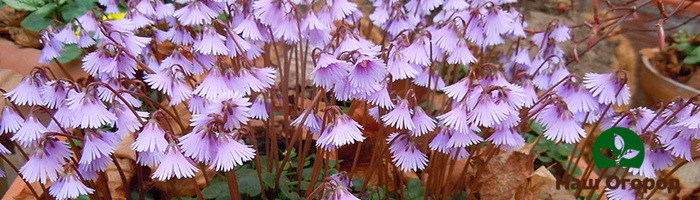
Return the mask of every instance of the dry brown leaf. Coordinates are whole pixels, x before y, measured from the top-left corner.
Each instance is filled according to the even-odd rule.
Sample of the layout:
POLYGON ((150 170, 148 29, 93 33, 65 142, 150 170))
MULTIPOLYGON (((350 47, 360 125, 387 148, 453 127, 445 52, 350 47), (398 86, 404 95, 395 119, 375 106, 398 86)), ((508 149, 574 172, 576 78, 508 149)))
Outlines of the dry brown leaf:
POLYGON ((533 164, 533 156, 516 151, 514 152, 502 152, 494 157, 482 168, 481 173, 477 174, 476 182, 477 182, 475 190, 479 192, 480 196, 484 199, 513 199, 517 196, 520 199, 528 199, 527 194, 517 193, 516 191, 521 185, 526 184, 527 178, 532 174, 533 164))
POLYGON ((571 191, 564 189, 556 190, 556 179, 550 172, 548 169, 542 166, 532 173, 530 177, 528 177, 528 191, 532 193, 532 199, 553 199, 562 200, 575 199, 574 195, 571 191))

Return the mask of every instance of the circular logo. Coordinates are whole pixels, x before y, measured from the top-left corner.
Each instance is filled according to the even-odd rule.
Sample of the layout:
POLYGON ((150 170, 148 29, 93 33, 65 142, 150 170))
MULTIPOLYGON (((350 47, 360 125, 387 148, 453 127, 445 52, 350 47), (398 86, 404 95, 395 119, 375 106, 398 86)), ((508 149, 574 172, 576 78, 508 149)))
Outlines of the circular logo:
POLYGON ((643 164, 645 150, 644 149, 644 145, 640 137, 636 133, 629 129, 621 127, 613 127, 601 133, 596 140, 593 147, 593 157, 596 167, 601 168, 615 167, 618 166, 623 167, 638 168, 643 164))

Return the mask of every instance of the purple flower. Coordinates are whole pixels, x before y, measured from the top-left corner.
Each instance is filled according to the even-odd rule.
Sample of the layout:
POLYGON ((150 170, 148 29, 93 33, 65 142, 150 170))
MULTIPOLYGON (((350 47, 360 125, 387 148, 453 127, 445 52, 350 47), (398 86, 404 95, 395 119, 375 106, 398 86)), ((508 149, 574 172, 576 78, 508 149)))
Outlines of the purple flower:
POLYGON ((360 124, 345 114, 340 114, 342 115, 335 118, 333 125, 326 126, 326 130, 319 138, 317 142, 317 146, 326 147, 329 145, 339 147, 357 142, 361 142, 365 139, 362 135, 361 129, 363 128, 360 124))
POLYGON ((462 103, 457 103, 459 104, 453 105, 453 109, 448 112, 441 115, 437 116, 440 125, 462 132, 468 132, 470 127, 469 123, 467 109, 466 105, 462 103))
POLYGON ((408 62, 419 65, 424 66, 429 66, 432 62, 429 55, 430 47, 429 39, 425 36, 421 36, 416 39, 407 47, 401 50, 401 53, 406 56, 408 62))
POLYGON ((85 165, 89 164, 94 160, 103 157, 109 157, 115 151, 117 146, 120 142, 120 138, 114 133, 99 129, 92 131, 86 131, 85 134, 82 155, 78 164, 85 165))
POLYGON ((556 41, 559 42, 563 42, 567 41, 571 39, 570 29, 569 27, 565 25, 560 23, 552 30, 550 37, 556 41))
POLYGON ((88 32, 95 32, 99 30, 99 28, 98 23, 94 14, 93 11, 88 11, 88 12, 81 16, 76 19, 79 23, 80 24, 82 29, 88 32))
POLYGON ((175 44, 180 45, 187 45, 192 44, 195 40, 193 36, 184 27, 180 26, 176 26, 174 27, 169 29, 166 33, 166 37, 170 40, 175 44))
POLYGON ((225 41, 225 37, 218 34, 214 28, 205 28, 199 38, 194 43, 194 48, 197 52, 208 55, 228 55, 229 50, 226 46, 225 41))
POLYGON ((76 174, 68 173, 61 176, 53 185, 49 187, 49 194, 58 200, 73 199, 79 197, 77 196, 92 194, 95 190, 88 187, 82 182, 79 179, 76 174))
POLYGON ((645 150, 644 159, 641 166, 638 168, 629 168, 629 172, 630 172, 634 175, 638 175, 653 179, 657 178, 656 171, 653 166, 652 158, 649 156, 651 155, 649 146, 645 144, 645 150))
POLYGON ((17 142, 24 147, 28 147, 36 144, 39 140, 43 136, 45 132, 48 132, 48 129, 31 113, 24 122, 21 127, 10 139, 17 142))
POLYGON ((332 193, 329 195, 324 199, 322 200, 360 200, 360 199, 356 197, 348 190, 349 188, 345 186, 340 185, 336 185, 332 190, 332 193))
POLYGON ((174 5, 170 3, 164 3, 160 0, 156 0, 155 3, 155 18, 160 20, 165 19, 169 17, 173 16, 173 15, 175 11, 174 5))
POLYGON ((405 56, 399 51, 394 51, 392 55, 387 64, 388 70, 391 75, 393 81, 405 79, 410 78, 415 78, 419 73, 421 67, 414 64, 408 63, 405 56))
POLYGON ((429 144, 429 148, 434 151, 437 151, 443 153, 449 153, 450 149, 447 145, 448 142, 450 138, 451 131, 447 128, 441 128, 441 129, 435 136, 429 144))
POLYGON ((594 111, 598 109, 598 103, 596 99, 592 96, 591 92, 584 88, 580 82, 567 81, 557 88, 557 94, 563 98, 567 103, 571 111, 575 113, 584 112, 589 112, 594 111))
POLYGON ((53 30, 50 26, 46 32, 45 30, 45 33, 41 35, 41 40, 40 40, 44 45, 40 57, 39 62, 45 64, 49 64, 53 62, 53 59, 58 58, 63 52, 63 43, 53 37, 52 33, 48 33, 53 31, 53 30))
POLYGON ((52 80, 46 82, 40 90, 41 95, 43 100, 43 104, 48 108, 52 109, 56 109, 67 96, 68 93, 66 87, 70 86, 70 83, 62 80, 52 80))
POLYGON ((54 39, 59 41, 63 43, 64 44, 76 44, 78 40, 78 39, 74 30, 72 24, 67 24, 62 30, 55 35, 54 34, 54 39))
POLYGON ((603 104, 614 104, 619 106, 628 104, 631 96, 629 87, 626 82, 626 78, 620 78, 616 72, 602 74, 588 73, 584 76, 584 83, 586 88, 590 89, 594 97, 597 97, 599 102, 603 104))
POLYGON ((179 144, 184 152, 185 155, 192 158, 197 162, 208 163, 214 158, 216 152, 214 148, 217 147, 217 140, 208 127, 202 128, 196 128, 191 132, 180 138, 179 144))
MULTIPOLYGON (((624 200, 637 199, 637 191, 631 188, 625 189, 620 188, 614 189, 610 189, 606 187, 605 192, 606 196, 611 200, 624 200)), ((613 182, 612 184, 618 185, 620 185, 613 182)))
POLYGON ((255 156, 255 150, 250 145, 246 145, 231 137, 224 136, 220 136, 217 147, 217 152, 212 161, 210 168, 215 170, 223 172, 233 170, 236 166, 240 166, 245 162, 252 160, 255 156))
POLYGON ((204 97, 208 99, 214 99, 217 95, 225 92, 230 90, 227 85, 227 80, 232 76, 228 73, 224 73, 217 68, 213 68, 195 89, 192 93, 199 96, 204 97))
POLYGON ((148 117, 149 113, 142 111, 136 111, 137 116, 125 105, 121 103, 112 103, 112 111, 118 119, 115 122, 115 127, 118 129, 114 132, 121 137, 125 136, 138 130, 142 126, 141 121, 148 117))
POLYGON ((71 111, 75 114, 75 120, 73 125, 82 128, 98 128, 105 124, 110 124, 117 120, 116 115, 108 111, 105 106, 95 95, 95 89, 90 91, 84 91, 70 95, 67 100, 68 108, 71 111))
POLYGON ((12 133, 19 131, 21 127, 22 128, 24 120, 13 108, 8 105, 5 105, 3 109, 2 115, 0 117, 0 134, 11 133, 12 133))
POLYGON ((469 7, 469 5, 466 0, 446 0, 443 6, 445 10, 461 10, 465 9, 469 7))
POLYGON ((288 44, 293 44, 299 41, 300 40, 299 35, 299 29, 297 23, 297 22, 294 18, 288 17, 287 18, 286 16, 281 18, 276 26, 272 26, 273 32, 273 36, 278 39, 283 40, 288 44))
POLYGON ((40 90, 42 82, 38 77, 30 75, 26 75, 22 80, 14 89, 4 94, 4 97, 8 98, 13 102, 19 106, 27 105, 28 106, 38 105, 42 105, 43 102, 40 94, 40 90))
POLYGON ((151 0, 141 0, 135 5, 135 9, 139 12, 145 15, 150 16, 155 16, 157 13, 154 6, 151 2, 151 0))
POLYGON ((491 127, 502 122, 506 119, 507 115, 513 108, 504 101, 502 101, 500 95, 498 91, 493 91, 489 93, 483 93, 479 96, 476 104, 468 115, 468 120, 482 126, 491 127), (495 99, 492 97, 496 96, 495 99))
POLYGON ((160 164, 164 156, 164 152, 136 152, 137 154, 137 158, 136 163, 142 166, 144 166, 155 167, 156 165, 160 164))
POLYGON ((381 117, 382 121, 383 121, 385 126, 390 126, 399 129, 406 129, 411 130, 415 129, 411 116, 414 112, 410 109, 408 100, 401 100, 399 104, 391 111, 381 117))
POLYGON ((130 147, 138 152, 165 152, 165 151, 169 144, 165 137, 166 132, 160 127, 159 123, 155 120, 151 119, 144 127, 138 135, 134 142, 130 147))
MULTIPOLYGON (((310 131, 315 135, 319 135, 321 130, 321 126, 322 120, 319 116, 316 115, 314 110, 310 110, 309 114, 304 122, 303 127, 307 128, 310 131)), ((299 116, 290 123, 291 126, 298 126, 301 122, 305 114, 305 112, 301 112, 299 116)))
POLYGON ((349 75, 349 71, 352 66, 350 63, 336 59, 333 55, 326 53, 321 53, 319 56, 318 61, 315 68, 311 73, 312 77, 313 77, 314 85, 328 89, 332 89, 336 84, 341 83, 343 79, 349 75))
POLYGON ((370 92, 375 91, 370 89, 375 86, 380 81, 386 77, 387 71, 386 66, 383 62, 376 58, 366 55, 359 55, 356 59, 355 67, 350 71, 349 78, 352 87, 356 88, 360 91, 364 91, 371 90, 370 92))
POLYGON ((476 57, 472 54, 467 45, 457 45, 454 50, 447 59, 447 63, 453 64, 468 65, 477 61, 476 57))
POLYGON ((397 166, 403 171, 413 171, 422 170, 426 167, 428 162, 427 155, 423 153, 418 149, 413 141, 410 141, 409 137, 406 135, 398 133, 391 133, 387 139, 387 143, 389 143, 389 149, 393 155, 392 154, 392 159, 393 163, 397 166))
POLYGON ((264 97, 264 95, 260 94, 255 100, 251 107, 249 112, 251 117, 257 119, 263 120, 267 120, 269 116, 268 114, 269 108, 269 104, 264 97))
POLYGON ((152 178, 160 181, 164 181, 169 180, 173 178, 181 179, 182 178, 190 178, 194 176, 196 172, 199 172, 199 168, 195 167, 193 162, 185 157, 180 151, 180 149, 175 145, 171 144, 166 151, 166 153, 157 169, 153 173, 152 178))
POLYGON ((671 153, 662 149, 652 149, 647 153, 651 154, 648 156, 652 163, 654 170, 662 170, 674 164, 674 159, 671 153))
POLYGON ((675 156, 689 161, 693 161, 692 154, 692 140, 681 137, 677 137, 673 139, 672 139, 664 144, 665 149, 670 152, 675 156))
MULTIPOLYGON (((332 37, 330 32, 331 28, 326 25, 326 23, 322 22, 313 12, 309 12, 302 22, 301 27, 302 31, 312 44, 318 47, 322 47, 329 43, 332 37)), ((340 0, 343 1, 345 0, 340 0)))
POLYGON ((81 31, 80 34, 79 38, 77 42, 77 46, 81 48, 87 48, 92 46, 96 44, 96 41, 85 31, 81 31))
POLYGON ((113 161, 111 157, 107 156, 102 156, 92 161, 87 164, 82 164, 78 166, 78 172, 82 175, 84 180, 97 180, 99 177, 97 173, 98 172, 105 172, 107 168, 108 165, 112 164, 113 161))
MULTIPOLYGON (((249 69, 243 69, 239 72, 239 76, 241 83, 246 83, 248 88, 254 92, 263 92, 263 90, 271 87, 275 83, 276 75, 277 71, 273 68, 269 67, 257 68, 259 67, 253 67, 249 69)), ((246 95, 250 92, 246 90, 246 95)))
POLYGON ((260 31, 258 24, 255 20, 252 15, 249 15, 249 16, 242 20, 233 30, 236 34, 241 34, 242 37, 249 40, 256 41, 261 41, 263 40, 263 36, 260 31))
POLYGON ((426 87, 433 90, 437 89, 441 89, 445 87, 445 82, 442 77, 437 74, 434 70, 431 74, 429 67, 424 67, 422 71, 414 78, 415 79, 411 82, 419 86, 426 87))
POLYGON ((436 121, 428 115, 425 112, 420 106, 415 106, 413 110, 414 110, 414 114, 411 119, 414 125, 415 125, 415 129, 411 130, 410 132, 412 136, 417 137, 432 131, 435 129, 436 125, 436 121))
POLYGON ((388 91, 387 86, 385 83, 383 88, 374 92, 369 96, 367 97, 367 101, 370 103, 378 106, 385 109, 390 109, 394 107, 395 106, 392 100, 388 91))
POLYGON ((516 149, 520 147, 524 146, 525 142, 524 138, 515 130, 510 128, 506 129, 496 129, 494 133, 485 140, 490 141, 494 144, 498 145, 499 147, 502 146, 508 147, 507 151, 508 150, 516 149))
POLYGON ((574 143, 580 141, 580 139, 586 135, 585 131, 582 129, 580 124, 574 120, 573 113, 566 108, 565 103, 561 102, 562 105, 548 105, 538 113, 535 115, 536 120, 543 124, 546 128, 543 134, 547 139, 558 142, 574 143))
POLYGON ((182 24, 187 26, 191 26, 209 24, 212 19, 216 18, 220 13, 211 8, 203 1, 195 1, 197 2, 190 3, 183 7, 175 11, 173 14, 178 20, 182 24))
POLYGON ((19 170, 19 172, 24 180, 28 182, 33 183, 38 181, 44 184, 50 181, 57 181, 59 173, 63 170, 62 165, 66 162, 61 158, 57 157, 51 152, 46 149, 42 148, 38 148, 31 156, 27 161, 19 170))
POLYGON ((446 147, 453 148, 467 147, 475 144, 480 143, 484 140, 483 139, 482 137, 476 134, 476 132, 480 131, 479 127, 473 126, 463 132, 456 130, 442 129, 451 133, 451 135, 449 139, 446 144, 446 147))
POLYGON ((332 19, 335 20, 341 20, 345 18, 357 10, 357 5, 354 3, 350 2, 347 0, 326 0, 326 3, 331 7, 331 11, 332 19))
POLYGON ((442 88, 441 90, 444 91, 447 96, 453 99, 457 102, 461 102, 462 100, 470 90, 470 86, 472 85, 470 80, 466 78, 463 78, 463 79, 451 85, 442 88))

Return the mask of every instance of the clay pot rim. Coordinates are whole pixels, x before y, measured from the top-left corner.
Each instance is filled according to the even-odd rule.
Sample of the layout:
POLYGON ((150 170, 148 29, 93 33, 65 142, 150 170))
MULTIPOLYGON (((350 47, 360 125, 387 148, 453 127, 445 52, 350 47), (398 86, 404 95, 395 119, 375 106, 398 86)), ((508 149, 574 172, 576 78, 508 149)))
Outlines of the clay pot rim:
MULTIPOLYGON (((657 77, 658 77, 667 82, 669 82, 675 86, 683 89, 691 91, 695 93, 700 93, 700 90, 697 89, 677 81, 663 74, 656 70, 656 68, 651 64, 650 57, 647 56, 642 54, 641 57, 644 64, 644 67, 657 77)), ((654 50, 658 50, 658 48, 654 48, 654 50)), ((644 80, 639 80, 642 81, 644 80)))

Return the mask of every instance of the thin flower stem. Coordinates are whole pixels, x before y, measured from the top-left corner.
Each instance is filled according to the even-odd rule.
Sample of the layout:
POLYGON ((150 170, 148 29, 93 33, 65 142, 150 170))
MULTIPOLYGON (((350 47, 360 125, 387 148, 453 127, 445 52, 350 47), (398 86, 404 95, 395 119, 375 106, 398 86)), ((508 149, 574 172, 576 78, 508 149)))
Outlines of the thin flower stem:
POLYGON ((198 200, 204 200, 204 198, 200 190, 201 190, 195 178, 194 177, 192 178, 188 178, 193 181, 191 181, 195 190, 196 195, 198 200))
POLYGON ((75 81, 75 80, 66 69, 63 65, 63 64, 59 62, 57 58, 52 59, 54 60, 54 61, 62 72, 67 78, 73 82, 75 81))
MULTIPOLYGON (((280 166, 282 167, 286 165, 290 161, 291 157, 290 154, 295 142, 297 141, 300 136, 302 132, 302 126, 306 121, 306 120, 311 112, 311 108, 313 108, 320 100, 323 93, 323 90, 319 90, 315 96, 311 103, 304 111, 304 115, 302 119, 295 129, 295 134, 293 134, 290 144, 291 145, 287 145, 287 147, 284 158, 280 166)), ((276 180, 275 187, 278 188, 279 186, 279 181, 283 170, 277 170, 276 173, 276 180)))
MULTIPOLYGON (((261 193, 262 199, 267 200, 267 198, 264 191, 265 187, 263 179, 262 164, 260 158, 259 148, 255 134, 253 133, 248 132, 248 138, 251 142, 252 143, 255 150, 255 155, 254 159, 256 171, 258 176, 258 180, 260 184, 261 189, 263 192, 261 193)), ((251 128, 247 129, 250 130, 250 129, 251 128)))
POLYGON ((123 189, 126 195, 127 199, 131 199, 129 183, 124 173, 123 169, 119 163, 117 158, 113 155, 111 155, 112 160, 116 167, 123 185, 123 189))
POLYGON ((230 191, 230 195, 233 200, 240 200, 241 198, 236 173, 234 170, 231 170, 226 172, 226 176, 229 190, 230 191))
MULTIPOLYGON (((0 152, 0 158, 1 158, 17 173, 21 180, 25 183, 27 187, 30 191, 36 198, 37 199, 42 199, 38 194, 32 185, 24 179, 21 173, 19 173, 19 169, 7 158, 5 154, 1 154, 0 152)), ((46 190, 44 190, 44 193, 46 193, 46 190)))

